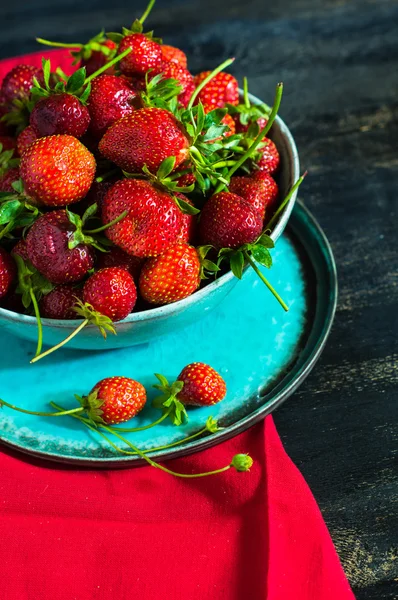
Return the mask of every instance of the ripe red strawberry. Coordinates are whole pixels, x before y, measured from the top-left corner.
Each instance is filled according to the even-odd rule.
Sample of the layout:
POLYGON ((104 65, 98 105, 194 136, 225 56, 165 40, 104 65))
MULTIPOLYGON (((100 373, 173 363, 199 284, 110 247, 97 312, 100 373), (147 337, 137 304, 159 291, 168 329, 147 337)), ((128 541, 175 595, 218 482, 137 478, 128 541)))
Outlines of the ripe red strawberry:
POLYGON ((144 300, 152 304, 162 305, 172 303, 187 297, 197 290, 200 284, 200 274, 201 266, 199 257, 195 248, 185 243, 179 243, 172 246, 162 254, 153 258, 148 259, 142 268, 139 280, 139 287, 140 293, 144 300))
MULTIPOLYGON (((242 124, 240 120, 240 114, 235 114, 237 115, 233 115, 233 116, 235 123, 236 129, 236 133, 245 133, 249 130, 250 123, 246 124, 242 124)), ((266 125, 268 121, 265 117, 260 117, 256 120, 260 130, 264 128, 266 125)))
POLYGON ((235 123, 231 115, 227 114, 223 117, 223 118, 221 122, 228 127, 230 128, 224 132, 223 137, 227 138, 235 134, 235 123))
POLYGON ((177 394, 177 398, 185 405, 203 406, 207 406, 215 404, 221 401, 226 396, 226 385, 224 379, 210 366, 200 362, 196 362, 188 365, 183 369, 178 377, 178 381, 182 381, 184 385, 181 391, 177 394))
POLYGON ((102 137, 106 130, 117 121, 135 110, 134 101, 137 97, 137 93, 125 78, 107 74, 96 77, 93 81, 89 99, 88 108, 91 118, 90 131, 98 138, 102 137))
POLYGON ((116 267, 124 269, 129 272, 135 281, 138 279, 143 263, 143 259, 136 256, 130 255, 125 252, 120 248, 116 247, 111 247, 109 251, 100 253, 98 257, 97 265, 99 269, 111 267, 116 267))
POLYGON ((16 277, 16 266, 12 257, 8 254, 4 248, 0 247, 0 298, 3 298, 10 291, 14 284, 16 277))
POLYGON ((173 115, 166 110, 159 108, 142 108, 121 119, 109 128, 100 142, 99 149, 103 155, 124 170, 131 173, 138 172, 146 165, 150 171, 156 172, 163 160, 171 156, 176 156, 175 169, 187 158, 189 142, 181 126, 173 115))
POLYGON ((205 204, 201 212, 201 216, 199 224, 199 235, 202 243, 212 245, 218 250, 222 248, 237 248, 244 244, 253 242, 260 236, 262 229, 263 221, 260 214, 245 200, 238 195, 228 192, 221 192, 212 196, 205 204))
POLYGON ((21 131, 17 138, 17 148, 19 156, 22 156, 25 151, 38 137, 31 126, 29 125, 21 131))
POLYGON ((275 203, 278 193, 278 187, 274 180, 268 175, 270 181, 266 182, 249 177, 239 176, 232 177, 229 186, 229 191, 238 195, 251 204, 261 216, 263 220, 267 209, 275 203))
POLYGON ((98 271, 91 276, 86 282, 83 289, 83 301, 91 305, 95 310, 114 321, 119 321, 127 317, 133 309, 137 298, 137 293, 135 284, 131 275, 124 269, 116 267, 109 267, 98 271))
POLYGON ((178 97, 179 102, 185 107, 187 107, 192 94, 195 88, 194 78, 190 72, 179 64, 175 62, 163 62, 161 66, 158 69, 154 70, 154 75, 162 73, 165 80, 171 78, 177 80, 182 88, 182 91, 178 97))
POLYGON ((20 171, 26 193, 35 200, 49 206, 65 206, 78 201, 84 197, 90 188, 95 174, 96 164, 94 157, 80 141, 70 135, 58 135, 41 138, 28 147, 21 158, 20 171))
POLYGON ((30 124, 37 136, 40 137, 67 134, 80 139, 87 131, 90 121, 90 115, 86 106, 74 95, 67 93, 56 93, 42 99, 34 106, 30 116, 30 124))
POLYGON ((27 251, 27 247, 26 242, 24 239, 20 239, 13 248, 11 252, 12 254, 16 254, 18 255, 25 261, 29 259, 27 251))
POLYGON ((193 184, 195 184, 196 180, 194 173, 190 172, 192 173, 187 173, 181 176, 177 181, 178 187, 188 187, 192 185, 193 184))
POLYGON ((40 315, 45 318, 66 320, 77 319, 78 315, 73 309, 77 301, 82 298, 82 292, 81 290, 70 285, 59 285, 43 297, 40 302, 40 315))
MULTIPOLYGON (((88 58, 83 57, 80 63, 80 67, 86 67, 86 75, 88 76, 94 73, 107 63, 109 60, 109 56, 106 56, 105 53, 100 50, 91 50, 90 54, 88 58)), ((116 50, 116 44, 112 40, 108 39, 103 42, 100 45, 105 47, 112 51, 116 50)), ((109 75, 112 68, 112 66, 108 72, 109 75)))
POLYGON ((12 185, 15 182, 19 180, 20 176, 19 167, 13 167, 15 168, 10 168, 5 171, 0 177, 0 192, 14 192, 12 185))
POLYGON ((182 213, 170 195, 155 188, 149 182, 135 179, 126 179, 115 183, 105 196, 102 211, 102 219, 105 224, 109 223, 119 216, 125 209, 129 212, 126 217, 106 230, 106 236, 116 245, 128 253, 140 257, 146 257, 155 256, 163 252, 177 240, 183 224, 182 213))
POLYGON ((265 147, 260 149, 262 155, 260 159, 257 164, 258 168, 263 171, 271 175, 275 173, 279 166, 280 162, 280 158, 278 150, 276 146, 273 141, 268 138, 261 140, 267 144, 265 147))
POLYGON ((94 421, 98 421, 98 417, 108 425, 121 423, 129 420, 142 410, 146 402, 146 392, 144 387, 138 382, 129 378, 116 376, 103 379, 95 385, 88 397, 82 399, 82 403, 85 407, 89 415, 94 421))
POLYGON ((251 179, 255 181, 261 182, 265 191, 265 196, 266 200, 265 207, 266 211, 273 210, 278 199, 279 191, 278 186, 273 177, 264 171, 256 171, 250 175, 251 179))
POLYGON ((162 61, 162 53, 161 46, 156 42, 150 39, 142 33, 133 33, 124 37, 120 42, 118 50, 119 55, 130 47, 132 49, 131 53, 124 57, 119 63, 119 67, 122 73, 126 75, 136 75, 145 74, 149 69, 153 69, 159 67, 162 61))
POLYGON ((162 57, 164 61, 173 62, 179 65, 185 69, 187 68, 187 58, 184 52, 178 48, 172 46, 166 45, 161 45, 162 57))
POLYGON ((46 213, 39 217, 31 227, 26 238, 27 251, 29 259, 35 268, 53 283, 58 284, 70 283, 81 280, 94 265, 94 253, 93 248, 85 244, 79 244, 71 250, 67 245, 77 228, 70 221, 65 210, 57 210, 46 213))
MULTIPOLYGON (((201 101, 204 106, 206 111, 212 110, 216 108, 222 108, 228 103, 234 105, 238 105, 239 101, 238 82, 233 76, 225 72, 220 72, 207 83, 201 91, 196 99, 195 103, 201 101)), ((194 76, 195 86, 196 87, 212 72, 206 71, 194 76)))
POLYGON ((30 91, 33 85, 33 77, 36 77, 41 84, 43 81, 43 75, 41 69, 28 65, 21 64, 15 67, 5 75, 1 88, 1 91, 5 98, 5 102, 9 105, 11 105, 15 99, 22 100, 28 99, 30 91))

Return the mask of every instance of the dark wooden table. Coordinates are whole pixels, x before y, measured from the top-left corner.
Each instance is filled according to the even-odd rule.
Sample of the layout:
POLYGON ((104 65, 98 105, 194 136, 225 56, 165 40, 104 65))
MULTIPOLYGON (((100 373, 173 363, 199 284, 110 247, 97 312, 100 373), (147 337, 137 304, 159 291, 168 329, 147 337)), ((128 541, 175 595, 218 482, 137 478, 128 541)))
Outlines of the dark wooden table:
MULTIPOLYGON (((193 73, 216 65, 227 57, 235 55, 234 74, 248 76, 252 92, 271 103, 275 84, 280 79, 286 84, 281 114, 296 136, 303 166, 310 171, 300 195, 320 221, 331 241, 339 270, 340 300, 333 331, 320 362, 297 393, 274 416, 287 450, 305 476, 318 501, 358 600, 391 600, 398 597, 397 506, 398 480, 396 464, 398 407, 398 264, 397 241, 398 142, 398 2, 393 0, 245 0, 159 0, 150 23, 170 43, 186 49, 193 73)), ((129 24, 143 10, 145 0, 126 3, 122 0, 76 2, 72 0, 12 0, 0 8, 0 58, 38 49, 33 36, 70 41, 84 41, 104 26, 112 31, 129 24)))

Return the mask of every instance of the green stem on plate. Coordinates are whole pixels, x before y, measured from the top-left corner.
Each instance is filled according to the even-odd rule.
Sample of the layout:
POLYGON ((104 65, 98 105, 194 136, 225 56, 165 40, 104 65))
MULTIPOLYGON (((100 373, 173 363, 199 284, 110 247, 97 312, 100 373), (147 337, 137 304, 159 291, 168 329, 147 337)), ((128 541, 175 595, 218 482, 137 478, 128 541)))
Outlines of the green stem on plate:
POLYGON ((56 417, 68 415, 74 415, 80 412, 83 412, 84 408, 80 407, 73 409, 67 410, 63 410, 59 412, 53 413, 55 412, 38 412, 26 410, 11 404, 1 399, 0 400, 0 407, 5 406, 18 412, 37 416, 50 417, 56 417))
POLYGON ((59 349, 65 345, 71 340, 89 323, 89 319, 84 319, 80 325, 66 338, 56 345, 52 347, 44 352, 35 356, 29 363, 34 363, 49 355, 55 351, 59 349))
POLYGON ((35 294, 32 288, 29 290, 32 303, 34 308, 34 312, 36 317, 38 330, 38 335, 37 346, 35 356, 36 358, 40 354, 42 350, 43 336, 43 331, 40 313, 39 308, 35 294))
POLYGON ((258 268, 257 266, 250 256, 247 251, 244 251, 244 254, 247 261, 259 277, 271 292, 281 305, 286 312, 290 309, 289 308, 273 287, 258 268))

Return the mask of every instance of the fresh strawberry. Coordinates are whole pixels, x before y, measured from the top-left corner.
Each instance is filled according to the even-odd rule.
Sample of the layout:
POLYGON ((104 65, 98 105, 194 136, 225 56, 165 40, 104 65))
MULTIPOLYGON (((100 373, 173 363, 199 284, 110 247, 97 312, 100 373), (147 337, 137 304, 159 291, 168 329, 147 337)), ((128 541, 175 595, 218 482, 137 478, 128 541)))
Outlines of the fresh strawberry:
POLYGON ((116 267, 124 269, 129 272, 135 281, 138 279, 143 263, 143 259, 136 256, 130 255, 125 252, 120 248, 116 247, 111 247, 108 252, 101 252, 98 257, 97 266, 100 269, 111 267, 116 267))
POLYGON ((159 108, 142 108, 121 119, 109 128, 100 142, 99 147, 101 153, 107 158, 124 170, 131 173, 140 172, 145 165, 150 171, 156 172, 163 160, 171 156, 176 156, 175 169, 187 158, 189 142, 181 126, 174 116, 166 110, 159 108))
POLYGON ((249 176, 254 181, 262 183, 264 191, 265 204, 265 208, 266 212, 275 208, 275 205, 278 199, 279 191, 278 186, 276 182, 273 177, 264 171, 256 171, 249 176))
POLYGON ((96 165, 94 157, 80 141, 70 135, 57 135, 40 138, 26 149, 21 159, 20 170, 26 193, 35 200, 48 206, 64 206, 81 200, 87 193, 92 183, 95 173, 96 165))
POLYGON ((127 179, 116 182, 106 195, 103 203, 102 216, 104 224, 110 223, 124 211, 129 211, 126 217, 106 230, 106 236, 116 245, 128 253, 140 257, 148 257, 155 256, 167 250, 177 240, 183 224, 182 214, 171 196, 159 190, 146 181, 134 179, 127 179))
POLYGON ((0 298, 4 298, 12 288, 15 282, 16 276, 16 266, 12 258, 6 251, 4 248, 0 247, 0 298))
POLYGON ((22 237, 16 244, 13 248, 11 252, 12 254, 16 254, 20 256, 25 262, 29 259, 27 249, 26 241, 22 237))
POLYGON ((268 209, 275 203, 278 193, 278 188, 276 183, 271 176, 265 174, 270 179, 267 181, 255 180, 254 178, 242 176, 235 176, 230 179, 229 191, 240 196, 250 204, 261 216, 263 220, 267 209, 268 209))
MULTIPOLYGON (((225 72, 220 72, 208 82, 198 95, 196 99, 195 104, 201 101, 206 111, 212 110, 216 108, 222 108, 227 104, 238 105, 239 101, 238 82, 233 76, 225 72)), ((198 87, 201 82, 212 72, 206 71, 199 74, 194 77, 195 87, 198 87)))
POLYGON ((31 126, 29 125, 21 131, 17 138, 17 148, 19 156, 22 156, 25 151, 38 137, 31 126))
POLYGON ((28 65, 21 64, 15 67, 5 75, 1 88, 1 91, 7 104, 11 106, 14 100, 27 100, 29 96, 29 93, 33 85, 33 78, 36 77, 39 82, 43 82, 43 75, 41 69, 28 65))
POLYGON ((182 88, 182 90, 178 97, 179 102, 185 107, 187 107, 192 94, 195 88, 194 78, 190 72, 179 64, 175 62, 163 62, 160 68, 154 70, 154 74, 158 74, 162 73, 164 79, 175 79, 182 88))
POLYGON ((218 251, 222 248, 237 248, 244 244, 252 243, 260 236, 262 229, 263 221, 261 215, 246 200, 235 194, 228 192, 221 192, 212 196, 205 204, 201 212, 201 216, 199 224, 199 235, 202 243, 213 245, 218 251))
POLYGON ((161 45, 162 57, 164 61, 176 63, 185 69, 187 68, 187 58, 184 52, 178 48, 168 45, 161 45))
POLYGON ((94 73, 106 64, 113 56, 116 50, 117 46, 112 40, 107 39, 99 44, 101 49, 97 50, 91 49, 82 52, 82 58, 80 63, 80 67, 86 67, 86 75, 89 76, 94 73))
POLYGON ((14 192, 12 185, 15 182, 19 180, 20 176, 19 168, 17 167, 8 169, 1 175, 0 173, 0 192, 14 192))
POLYGON ((77 301, 82 298, 82 291, 70 285, 59 285, 47 294, 43 296, 40 302, 40 313, 42 317, 52 319, 69 320, 78 318, 77 314, 73 309, 77 301))
MULTIPOLYGON (((234 115, 233 114, 233 118, 235 123, 236 133, 245 133, 249 130, 250 123, 242 124, 240 116, 240 114, 238 113, 234 115)), ((268 119, 264 117, 259 117, 256 121, 258 125, 260 130, 263 129, 266 125, 268 121, 268 119)))
POLYGON ((125 78, 105 74, 97 77, 93 80, 89 100, 88 107, 91 117, 90 131, 98 138, 102 137, 108 128, 121 118, 132 113, 135 109, 134 102, 137 98, 137 93, 125 78))
POLYGON ((275 173, 279 167, 280 161, 280 156, 277 148, 274 142, 268 138, 264 138, 262 141, 266 143, 266 147, 260 148, 261 157, 257 164, 258 168, 262 171, 271 175, 275 173))
POLYGON ((86 409, 89 417, 96 422, 103 422, 109 425, 114 424, 118 424, 129 420, 142 410, 146 402, 146 391, 142 384, 130 378, 114 376, 102 380, 96 384, 88 396, 79 400, 86 409))
POLYGON ((189 172, 179 177, 177 181, 178 187, 188 187, 196 183, 196 179, 194 174, 193 172, 189 172))
MULTIPOLYGON (((196 234, 197 220, 195 215, 187 213, 182 213, 182 226, 180 231, 178 235, 178 240, 185 242, 192 242, 194 239, 196 234)), ((175 197, 176 196, 181 199, 189 205, 194 206, 193 202, 191 200, 181 193, 175 193, 175 197)))
POLYGON ((109 267, 98 271, 88 278, 84 286, 83 291, 83 301, 91 305, 94 310, 109 318, 113 321, 119 321, 127 317, 133 309, 137 298, 136 286, 132 277, 125 269, 116 267, 109 267))
POLYGON ((124 37, 120 42, 118 50, 118 55, 130 48, 132 51, 120 61, 119 66, 122 73, 126 75, 137 75, 144 74, 150 69, 154 69, 159 67, 163 61, 161 46, 157 43, 142 33, 133 33, 124 37))
POLYGON ((9 136, 0 136, 0 143, 2 146, 2 151, 15 149, 16 147, 16 141, 13 137, 9 136))
POLYGON ((144 300, 152 304, 163 305, 178 301, 191 295, 200 286, 200 277, 201 263, 197 252, 195 248, 185 243, 179 243, 172 246, 162 254, 153 258, 148 259, 142 268, 139 280, 139 287, 140 293, 144 300))
POLYGON ((226 396, 226 385, 224 380, 213 368, 206 364, 197 362, 188 365, 183 369, 177 379, 185 384, 182 389, 176 396, 184 405, 207 406, 215 404, 221 401, 226 396))
POLYGON ((87 130, 90 122, 90 115, 86 106, 75 96, 69 93, 56 93, 42 99, 37 102, 32 111, 30 117, 30 124, 38 138, 40 137, 67 134, 77 138, 81 138, 87 130))
POLYGON ((29 230, 26 239, 27 251, 29 259, 35 268, 53 283, 58 284, 70 283, 81 280, 94 265, 94 252, 91 246, 81 243, 70 249, 69 245, 77 228, 71 222, 65 210, 57 210, 43 214, 38 218, 29 230))
POLYGON ((235 134, 235 122, 230 114, 226 114, 223 118, 221 122, 228 127, 230 129, 224 132, 223 137, 227 138, 235 134))

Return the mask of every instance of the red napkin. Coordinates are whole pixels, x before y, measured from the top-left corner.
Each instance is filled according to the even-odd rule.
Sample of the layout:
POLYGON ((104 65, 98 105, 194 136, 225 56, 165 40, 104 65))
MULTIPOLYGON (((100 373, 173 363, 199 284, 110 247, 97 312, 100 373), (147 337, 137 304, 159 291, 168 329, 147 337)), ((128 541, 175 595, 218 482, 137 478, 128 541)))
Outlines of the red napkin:
MULTIPOLYGON (((168 463, 169 468, 186 473, 211 470, 228 464, 235 453, 249 452, 255 461, 250 473, 238 473, 232 469, 220 475, 192 480, 177 479, 151 467, 134 468, 126 470, 79 470, 36 461, 25 462, 21 455, 5 452, 0 455, 0 559, 1 571, 0 600, 200 600, 344 600, 354 598, 344 574, 319 510, 303 478, 284 452, 272 420, 269 416, 264 422, 235 438, 209 450, 168 463)), ((16 64, 23 62, 40 66, 43 51, 36 54, 0 62, 0 79, 16 64)), ((53 64, 70 73, 70 60, 64 51, 49 52, 44 48, 44 54, 53 58, 53 64)))

